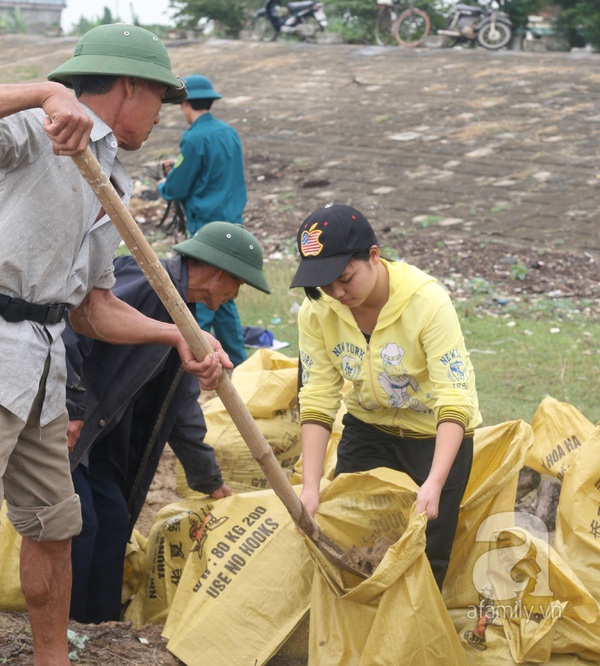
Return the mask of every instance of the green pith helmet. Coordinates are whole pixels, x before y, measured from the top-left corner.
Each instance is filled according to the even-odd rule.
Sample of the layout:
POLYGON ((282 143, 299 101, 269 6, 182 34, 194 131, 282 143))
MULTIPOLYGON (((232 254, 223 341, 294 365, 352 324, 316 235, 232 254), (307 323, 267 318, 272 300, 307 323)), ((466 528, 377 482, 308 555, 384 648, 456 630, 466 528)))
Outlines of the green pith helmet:
POLYGON ((272 293, 262 271, 263 263, 262 250, 256 238, 239 224, 218 221, 205 224, 193 237, 174 246, 173 250, 180 254, 211 265, 222 270, 267 294, 272 293))
POLYGON ((187 94, 183 81, 172 72, 170 59, 166 48, 156 35, 146 29, 130 24, 112 24, 97 26, 89 31, 79 40, 72 57, 49 74, 48 79, 72 87, 72 77, 79 75, 107 75, 136 77, 162 83, 168 86, 164 101, 178 103, 186 99, 187 94))

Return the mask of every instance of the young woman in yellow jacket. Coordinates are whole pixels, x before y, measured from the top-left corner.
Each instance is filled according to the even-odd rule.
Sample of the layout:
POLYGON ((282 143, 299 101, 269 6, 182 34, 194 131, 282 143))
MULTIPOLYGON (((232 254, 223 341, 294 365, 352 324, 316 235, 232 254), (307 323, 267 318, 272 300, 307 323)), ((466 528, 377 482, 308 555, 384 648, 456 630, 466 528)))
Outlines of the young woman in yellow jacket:
POLYGON ((300 226, 297 238, 301 261, 290 287, 304 287, 307 296, 298 314, 302 385, 300 396, 302 432, 303 486, 301 500, 312 515, 317 511, 325 453, 333 423, 340 406, 344 381, 351 381, 352 389, 345 398, 344 430, 338 446, 336 474, 387 467, 407 473, 420 487, 417 497, 417 512, 427 513, 426 552, 438 585, 442 587, 458 519, 459 506, 468 481, 473 456, 473 430, 480 422, 474 373, 455 310, 445 289, 436 280, 410 264, 383 260, 371 224, 357 209, 342 205, 329 205, 311 214, 300 226))

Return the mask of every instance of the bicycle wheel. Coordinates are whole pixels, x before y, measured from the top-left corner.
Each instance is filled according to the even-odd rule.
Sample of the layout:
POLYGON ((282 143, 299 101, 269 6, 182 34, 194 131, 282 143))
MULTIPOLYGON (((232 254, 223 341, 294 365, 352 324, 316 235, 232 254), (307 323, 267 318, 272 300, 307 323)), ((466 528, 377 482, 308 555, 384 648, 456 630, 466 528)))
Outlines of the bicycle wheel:
POLYGON ((374 34, 376 43, 381 46, 386 46, 391 43, 393 34, 392 32, 393 20, 393 9, 390 7, 382 7, 378 9, 375 23, 374 34))
POLYGON ((402 12, 396 21, 393 26, 393 33, 397 41, 401 46, 408 47, 416 47, 422 44, 428 36, 430 29, 430 20, 427 14, 423 10, 413 7, 402 12))
POLYGON ((275 31, 271 22, 267 16, 257 16, 252 23, 252 39, 255 41, 271 41, 275 34, 275 31))

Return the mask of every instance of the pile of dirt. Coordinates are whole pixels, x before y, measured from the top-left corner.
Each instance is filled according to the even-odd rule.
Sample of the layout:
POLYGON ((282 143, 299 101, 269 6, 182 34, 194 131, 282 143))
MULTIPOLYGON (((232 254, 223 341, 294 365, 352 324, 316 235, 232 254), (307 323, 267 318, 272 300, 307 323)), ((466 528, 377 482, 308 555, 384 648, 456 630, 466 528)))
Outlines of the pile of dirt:
MULTIPOLYGON (((69 633, 70 654, 72 663, 88 666, 113 666, 129 664, 140 666, 174 666, 183 663, 165 649, 165 641, 161 637, 162 627, 153 624, 134 629, 130 623, 109 622, 98 625, 84 625, 71 621, 69 633)), ((15 666, 30 666, 33 662, 33 651, 31 633, 27 616, 21 613, 4 612, 0 614, 0 663, 15 666)))
POLYGON ((348 552, 348 556, 353 567, 369 576, 372 574, 380 563, 387 551, 395 542, 390 539, 384 534, 376 539, 373 545, 368 547, 352 547, 348 552))

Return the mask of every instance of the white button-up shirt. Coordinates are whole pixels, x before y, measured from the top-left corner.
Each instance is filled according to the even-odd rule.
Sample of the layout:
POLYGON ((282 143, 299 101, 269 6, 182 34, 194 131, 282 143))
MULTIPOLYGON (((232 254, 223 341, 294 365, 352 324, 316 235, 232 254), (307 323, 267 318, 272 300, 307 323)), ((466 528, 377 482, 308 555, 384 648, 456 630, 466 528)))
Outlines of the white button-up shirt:
MULTIPOLYGON (((38 304, 67 303, 70 309, 77 307, 92 287, 111 288, 114 283, 112 260, 121 238, 106 214, 98 219, 101 207, 97 197, 81 175, 72 159, 55 156, 42 125, 45 114, 41 109, 32 109, 0 119, 0 293, 38 304)), ((58 416, 64 410, 66 373, 61 335, 63 323, 45 326, 29 321, 8 323, 0 315, 0 404, 25 421, 39 387, 39 382, 47 356, 52 355, 40 425, 44 425, 58 416)), ((91 138, 91 149, 127 204, 131 195, 132 183, 124 168, 116 158, 117 144, 111 129, 91 111, 87 109, 94 122, 91 138)))

